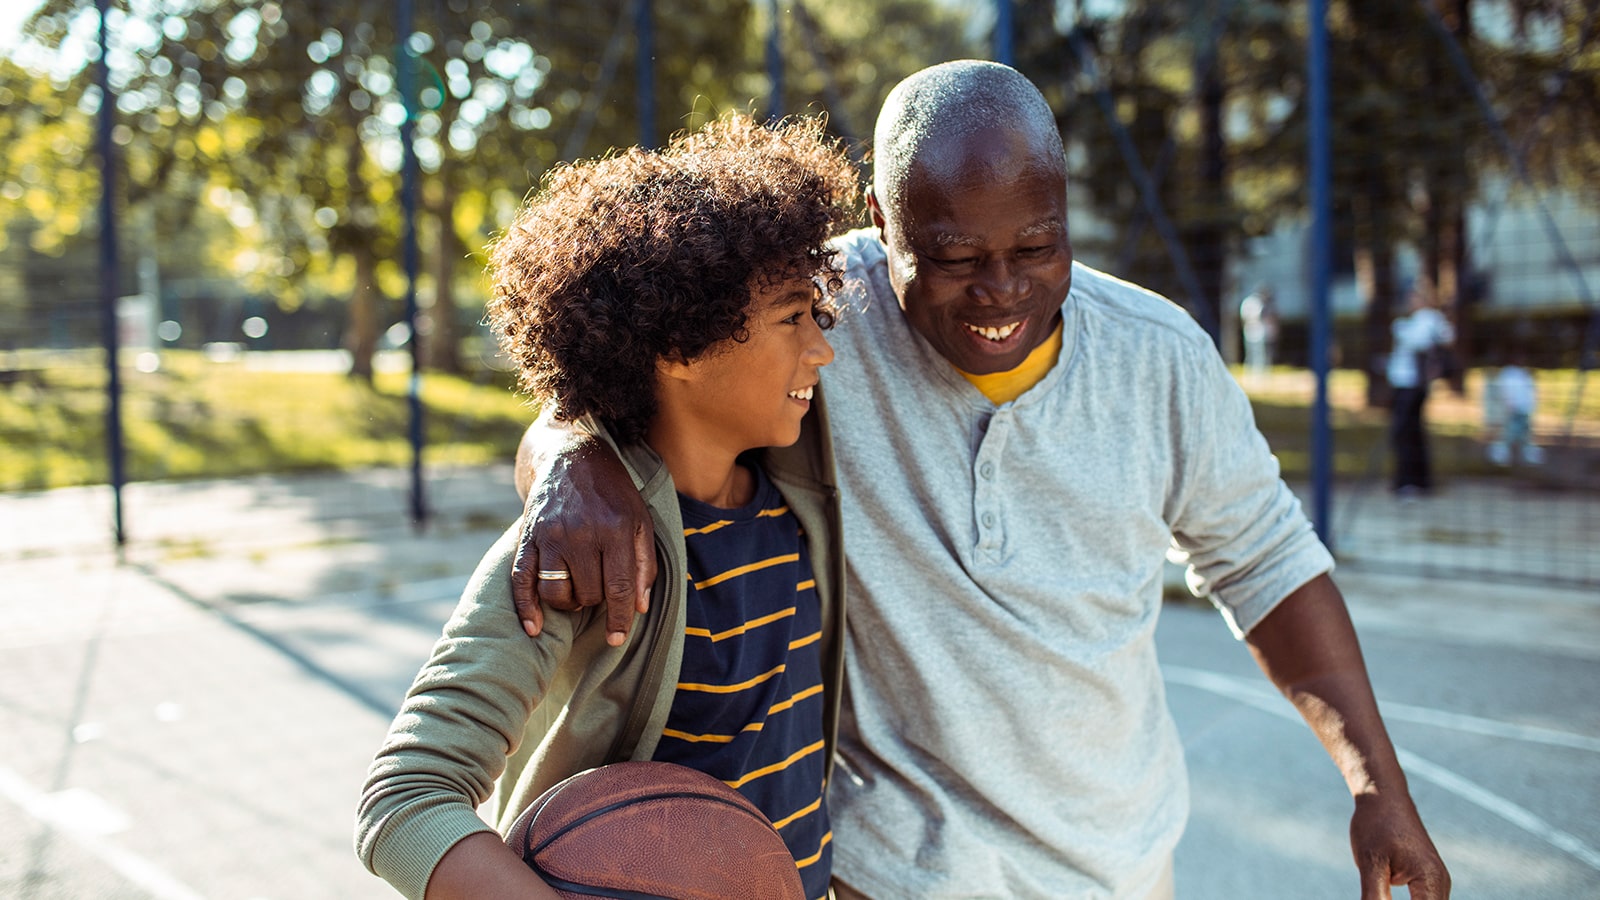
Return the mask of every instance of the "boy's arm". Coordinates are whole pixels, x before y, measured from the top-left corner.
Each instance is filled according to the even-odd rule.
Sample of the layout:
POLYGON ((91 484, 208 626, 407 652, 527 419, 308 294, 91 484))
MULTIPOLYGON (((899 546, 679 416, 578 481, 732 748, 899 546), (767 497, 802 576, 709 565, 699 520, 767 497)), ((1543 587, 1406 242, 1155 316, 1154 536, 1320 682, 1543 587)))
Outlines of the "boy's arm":
POLYGON ((465 900, 507 897, 522 900, 560 900, 561 895, 538 877, 505 843, 492 833, 480 832, 468 836, 456 844, 442 857, 428 881, 425 900, 465 900))
POLYGON ((1355 803, 1350 829, 1352 849, 1360 875, 1363 900, 1390 897, 1389 885, 1407 884, 1415 900, 1447 900, 1451 879, 1415 808, 1408 786, 1381 718, 1344 600, 1331 578, 1324 573, 1293 592, 1247 634, 1246 640, 1263 671, 1298 709, 1343 774, 1355 803))
POLYGON ((546 411, 528 428, 518 449, 515 476, 518 491, 525 497, 524 524, 511 575, 512 595, 524 629, 531 637, 543 629, 543 604, 563 612, 604 604, 609 644, 620 647, 636 613, 647 613, 650 588, 657 574, 650 514, 619 458, 603 438, 574 423, 558 422, 546 411), (569 573, 566 579, 539 578, 540 571, 569 573))
POLYGON ((552 616, 539 640, 529 641, 505 598, 509 592, 509 569, 518 534, 508 529, 481 561, 426 663, 421 667, 369 769, 356 813, 356 852, 366 866, 410 898, 422 898, 440 861, 467 838, 477 833, 500 839, 474 810, 490 797, 511 756, 527 737, 528 724, 588 618, 584 615, 552 616))

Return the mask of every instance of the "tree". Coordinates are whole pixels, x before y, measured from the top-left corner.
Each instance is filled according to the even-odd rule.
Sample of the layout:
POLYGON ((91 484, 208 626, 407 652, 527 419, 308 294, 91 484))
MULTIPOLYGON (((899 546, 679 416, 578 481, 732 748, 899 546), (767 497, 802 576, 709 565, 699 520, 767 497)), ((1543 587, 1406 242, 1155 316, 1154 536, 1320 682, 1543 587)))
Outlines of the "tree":
MULTIPOLYGON (((832 0, 826 3, 810 0, 785 7, 787 14, 780 21, 786 70, 781 108, 787 113, 826 109, 833 132, 863 147, 869 144, 882 100, 896 83, 919 69, 943 61, 982 55, 979 47, 967 31, 964 12, 947 4, 922 0, 832 0)), ((770 25, 763 19, 761 29, 770 25)))
MULTIPOLYGON (((291 8, 259 0, 177 0, 114 11, 113 81, 125 127, 130 206, 156 205, 180 215, 213 187, 222 188, 229 215, 258 231, 255 251, 239 255, 235 275, 289 307, 330 294, 346 296, 353 375, 369 380, 387 298, 402 290, 397 176, 406 103, 397 80, 399 52, 415 55, 423 76, 412 99, 433 242, 431 289, 434 362, 454 369, 454 284, 475 268, 464 248, 481 244, 543 171, 564 153, 558 134, 570 137, 585 123, 572 152, 591 153, 636 141, 626 89, 598 101, 611 86, 599 77, 595 22, 630 22, 634 0, 599 0, 582 8, 552 0, 510 6, 479 0, 417 0, 414 35, 395 34, 392 2, 311 0, 291 8)), ((720 0, 665 19, 658 99, 673 118, 697 102, 724 105, 744 61, 726 51, 745 40, 748 3, 720 0)), ((91 0, 50 0, 27 25, 30 38, 59 59, 82 56, 82 23, 95 16, 91 0)), ((80 66, 62 77, 68 97, 93 97, 89 74, 80 66)), ((618 30, 610 43, 631 42, 631 31, 618 30)))
POLYGON ((1117 257, 1117 271, 1188 305, 1203 322, 1218 323, 1228 246, 1240 226, 1227 187, 1225 149, 1220 128, 1225 91, 1218 40, 1224 33, 1221 8, 1196 0, 1187 4, 1131 3, 1116 16, 1091 16, 1079 7, 1074 21, 1062 21, 1055 3, 1037 0, 1019 6, 1019 67, 1041 86, 1056 112, 1075 164, 1075 196, 1088 204, 1113 233, 1102 252, 1117 257))
MULTIPOLYGON (((598 17, 595 10, 557 2, 523 4, 503 13, 504 4, 456 0, 445 7, 435 5, 418 20, 423 68, 436 82, 421 89, 426 110, 418 121, 426 142, 422 148, 428 205, 435 221, 431 360, 437 368, 457 369, 455 330, 460 323, 451 285, 463 275, 482 272, 482 254, 467 255, 467 247, 480 247, 544 170, 565 158, 592 155, 640 141, 637 98, 628 88, 638 82, 634 0, 615 0, 598 17), (596 20, 615 24, 606 32, 594 28, 596 20)), ((694 127, 715 109, 730 105, 730 90, 749 63, 745 57, 728 49, 741 45, 748 30, 749 4, 740 0, 700 3, 694 15, 657 16, 658 47, 669 50, 655 61, 656 108, 666 112, 676 127, 694 127)))

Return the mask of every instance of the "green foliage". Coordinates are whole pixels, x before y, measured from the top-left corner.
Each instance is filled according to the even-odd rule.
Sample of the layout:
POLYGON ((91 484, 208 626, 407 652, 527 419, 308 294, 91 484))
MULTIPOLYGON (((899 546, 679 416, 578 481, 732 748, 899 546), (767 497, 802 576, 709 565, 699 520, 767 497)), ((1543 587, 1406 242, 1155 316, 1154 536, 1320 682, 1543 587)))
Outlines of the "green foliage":
MULTIPOLYGON (((827 110, 832 131, 853 142, 869 143, 882 99, 899 80, 928 65, 952 59, 982 57, 987 50, 969 31, 967 19, 971 11, 953 4, 915 0, 812 0, 804 3, 782 4, 786 13, 779 22, 786 69, 782 110, 787 113, 827 110)), ((764 33, 771 21, 764 16, 758 24, 764 33)))
MULTIPOLYGON (((264 296, 286 309, 333 300, 350 310, 348 341, 362 370, 403 291, 399 132, 410 99, 422 178, 420 302, 432 325, 428 361, 455 370, 453 327, 482 296, 482 249, 551 164, 639 141, 634 0, 416 0, 415 36, 401 40, 391 0, 304 4, 272 0, 142 0, 113 4, 111 78, 119 109, 115 141, 125 171, 116 200, 125 229, 125 262, 153 257, 165 282, 183 282, 195 302, 219 306, 264 296), (408 97, 399 80, 402 59, 416 62, 416 85, 408 97)), ((1189 258, 1204 302, 1218 301, 1241 242, 1305 213, 1305 4, 1299 0, 1129 0, 1121 5, 1015 0, 1017 61, 1050 99, 1073 151, 1074 201, 1103 227, 1081 229, 1080 253, 1178 300, 1194 300, 1133 181, 1117 132, 1124 132, 1189 258)), ((1365 350, 1383 349, 1397 247, 1416 245, 1430 270, 1451 269, 1452 224, 1485 173, 1505 173, 1511 165, 1420 3, 1337 0, 1331 5, 1336 223, 1342 257, 1355 257, 1374 323, 1365 350)), ((655 141, 734 106, 763 112, 772 106, 764 52, 775 5, 785 66, 780 111, 828 110, 836 132, 866 145, 881 97, 898 78, 934 61, 989 54, 985 4, 927 0, 813 0, 784 4, 731 0, 655 4, 655 141)), ((94 0, 48 0, 26 26, 27 49, 0 65, 0 343, 40 321, 46 301, 93 299, 92 259, 99 187, 93 145, 99 97, 93 85, 94 0), (23 271, 28 253, 70 260, 49 271, 23 271)), ((1459 0, 1431 5, 1465 51, 1535 179, 1592 193, 1600 156, 1600 47, 1588 5, 1548 0, 1459 0)))
MULTIPOLYGON (((366 375, 386 314, 383 299, 402 293, 399 131, 409 99, 436 251, 423 302, 440 304, 439 323, 453 323, 455 282, 475 291, 477 265, 466 248, 479 248, 543 171, 567 152, 590 154, 637 140, 630 80, 602 76, 594 61, 606 53, 631 62, 632 32, 621 27, 607 41, 595 23, 631 23, 631 0, 602 0, 581 6, 554 0, 508 4, 476 0, 417 1, 413 36, 397 35, 393 3, 383 0, 319 4, 315 12, 269 0, 184 0, 112 9, 111 83, 118 99, 117 143, 126 174, 124 207, 138 225, 165 236, 190 238, 196 214, 233 223, 232 242, 186 258, 208 258, 216 290, 269 295, 287 309, 328 294, 351 299, 348 341, 359 373, 366 375), (409 96, 401 90, 401 61, 413 60, 417 76, 409 96)), ((54 251, 88 219, 98 192, 97 173, 85 164, 98 100, 91 67, 82 66, 97 21, 92 0, 50 0, 28 23, 34 71, 4 61, 0 89, 16 100, 0 118, 0 133, 18 148, 0 172, 0 184, 18 185, 37 224, 35 241, 54 251)), ((743 59, 726 51, 743 43, 749 3, 720 0, 658 17, 663 43, 675 49, 658 63, 662 117, 673 122, 695 103, 725 107, 743 59)))

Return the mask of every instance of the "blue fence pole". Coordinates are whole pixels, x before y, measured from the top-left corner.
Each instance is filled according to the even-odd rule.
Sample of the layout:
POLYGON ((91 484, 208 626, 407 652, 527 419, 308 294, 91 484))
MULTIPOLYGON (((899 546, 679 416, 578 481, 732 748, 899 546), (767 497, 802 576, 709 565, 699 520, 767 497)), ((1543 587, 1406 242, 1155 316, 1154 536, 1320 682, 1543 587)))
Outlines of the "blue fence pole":
POLYGON ((1309 313, 1311 366, 1315 380, 1311 442, 1312 515, 1314 527, 1324 543, 1331 549, 1334 541, 1329 519, 1332 447, 1327 386, 1330 336, 1331 224, 1330 88, 1327 22, 1327 0, 1309 0, 1308 56, 1310 197, 1312 216, 1311 239, 1311 275, 1309 313))
POLYGON ((640 145, 652 149, 656 146, 655 105, 653 0, 637 0, 635 10, 636 19, 635 26, 637 46, 637 84, 640 145))
POLYGON ((994 60, 1005 65, 1014 65, 1014 24, 1012 0, 995 0, 995 24, 992 40, 994 60))
POLYGON ((97 0, 99 23, 99 57, 96 74, 100 95, 97 142, 101 165, 102 189, 100 209, 100 276, 102 327, 108 377, 106 422, 108 463, 113 495, 113 535, 118 548, 126 544, 123 508, 123 489, 125 482, 125 450, 123 441, 119 365, 119 331, 117 307, 120 280, 115 198, 116 186, 113 132, 116 104, 109 81, 108 22, 109 0, 97 0))
POLYGON ((777 0, 769 0, 768 4, 770 24, 766 46, 766 61, 771 89, 767 114, 769 119, 779 119, 783 113, 783 62, 781 48, 780 8, 777 0))
POLYGON ((416 84, 416 59, 411 43, 413 32, 413 0, 399 0, 396 12, 399 36, 398 70, 404 113, 400 134, 403 151, 402 176, 402 201, 404 221, 403 260, 407 281, 405 296, 405 319, 410 337, 409 342, 411 370, 408 386, 408 403, 410 415, 411 473, 411 516, 414 527, 420 529, 425 525, 427 514, 422 467, 424 446, 423 409, 420 397, 422 373, 421 346, 417 333, 417 307, 418 245, 416 227, 418 183, 418 162, 415 150, 416 84))

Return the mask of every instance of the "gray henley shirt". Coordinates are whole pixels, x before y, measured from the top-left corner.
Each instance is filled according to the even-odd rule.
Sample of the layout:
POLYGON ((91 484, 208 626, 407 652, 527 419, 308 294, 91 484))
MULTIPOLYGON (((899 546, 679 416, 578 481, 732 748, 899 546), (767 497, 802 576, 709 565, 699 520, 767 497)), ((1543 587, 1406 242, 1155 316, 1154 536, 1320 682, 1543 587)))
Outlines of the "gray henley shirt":
POLYGON ((1188 553, 1191 586, 1211 597, 1237 635, 1249 630, 1292 590, 1333 567, 1253 422, 1250 406, 1204 333, 1183 310, 1147 291, 1078 264, 1064 309, 1063 348, 1046 378, 1013 402, 995 406, 908 326, 887 279, 884 251, 873 230, 840 238, 850 282, 864 292, 831 335, 837 360, 822 373, 837 446, 848 561, 849 619, 846 691, 838 766, 829 795, 836 834, 835 873, 873 898, 1118 898, 1143 896, 1163 874, 1188 816, 1188 789, 1178 734, 1166 704, 1153 638, 1161 605, 1163 559, 1170 547, 1188 553))

